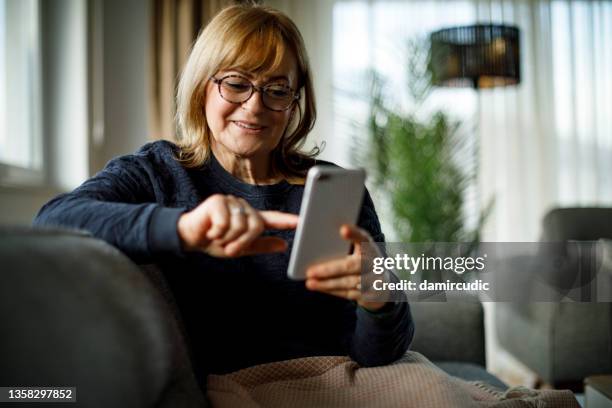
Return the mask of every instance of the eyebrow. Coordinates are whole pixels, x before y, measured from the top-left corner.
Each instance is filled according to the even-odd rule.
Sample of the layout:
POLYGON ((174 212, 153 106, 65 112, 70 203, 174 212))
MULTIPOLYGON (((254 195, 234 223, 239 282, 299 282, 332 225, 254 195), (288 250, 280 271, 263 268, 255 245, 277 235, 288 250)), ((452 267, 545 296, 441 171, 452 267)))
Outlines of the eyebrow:
MULTIPOLYGON (((249 78, 249 79, 253 79, 253 75, 252 74, 238 68, 231 68, 223 71, 226 72, 236 72, 249 78)), ((265 82, 269 82, 277 80, 286 80, 287 82, 291 82, 288 77, 287 75, 279 75, 272 77, 268 78, 264 78, 265 82)))

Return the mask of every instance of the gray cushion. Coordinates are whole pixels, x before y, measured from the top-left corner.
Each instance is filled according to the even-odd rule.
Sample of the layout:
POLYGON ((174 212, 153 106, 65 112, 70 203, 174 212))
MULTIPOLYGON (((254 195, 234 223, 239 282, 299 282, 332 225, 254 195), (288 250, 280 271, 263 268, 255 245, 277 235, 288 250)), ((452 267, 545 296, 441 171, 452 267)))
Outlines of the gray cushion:
POLYGON ((600 238, 612 238, 612 208, 584 207, 582 208, 556 208, 547 213, 543 220, 542 225, 543 230, 542 237, 542 241, 553 241, 580 240, 585 241, 596 240, 600 238))
POLYGON ((477 298, 472 302, 453 300, 446 303, 442 302, 416 302, 411 304, 412 313, 415 323, 415 336, 411 348, 421 353, 433 361, 465 361, 479 365, 486 366, 483 309, 477 298))

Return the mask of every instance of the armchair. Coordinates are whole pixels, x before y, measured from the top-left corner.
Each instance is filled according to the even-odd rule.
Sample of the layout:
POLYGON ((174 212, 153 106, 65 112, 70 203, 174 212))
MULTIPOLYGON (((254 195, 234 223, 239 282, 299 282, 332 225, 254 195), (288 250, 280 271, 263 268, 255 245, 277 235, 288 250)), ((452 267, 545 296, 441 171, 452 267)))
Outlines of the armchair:
MULTIPOLYGON (((556 387, 569 388, 576 390, 581 389, 584 378, 590 375, 612 373, 612 303, 498 303, 495 309, 498 337, 501 346, 537 373, 543 381, 556 387)), ((571 240, 594 241, 603 238, 612 238, 612 208, 559 208, 551 211, 543 218, 542 242, 563 242, 571 240)))

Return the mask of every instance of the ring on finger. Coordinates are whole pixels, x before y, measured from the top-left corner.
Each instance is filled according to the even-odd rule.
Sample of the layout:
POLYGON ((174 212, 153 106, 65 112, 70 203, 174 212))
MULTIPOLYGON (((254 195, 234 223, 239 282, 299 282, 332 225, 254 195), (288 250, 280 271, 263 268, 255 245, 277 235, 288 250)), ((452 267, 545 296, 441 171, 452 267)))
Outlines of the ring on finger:
POLYGON ((235 215, 246 215, 246 209, 241 205, 237 205, 239 206, 231 206, 230 209, 230 214, 235 215))
POLYGON ((361 283, 360 281, 355 284, 355 289, 359 291, 361 291, 362 287, 361 283))

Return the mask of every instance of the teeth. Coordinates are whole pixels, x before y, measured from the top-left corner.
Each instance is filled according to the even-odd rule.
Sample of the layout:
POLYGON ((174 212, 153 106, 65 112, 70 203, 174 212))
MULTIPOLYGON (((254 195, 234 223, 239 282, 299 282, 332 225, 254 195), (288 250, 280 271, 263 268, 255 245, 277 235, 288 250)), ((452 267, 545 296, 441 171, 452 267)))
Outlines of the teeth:
POLYGON ((261 129, 264 127, 252 125, 246 123, 240 122, 233 122, 236 124, 240 127, 248 129, 257 130, 261 129))

